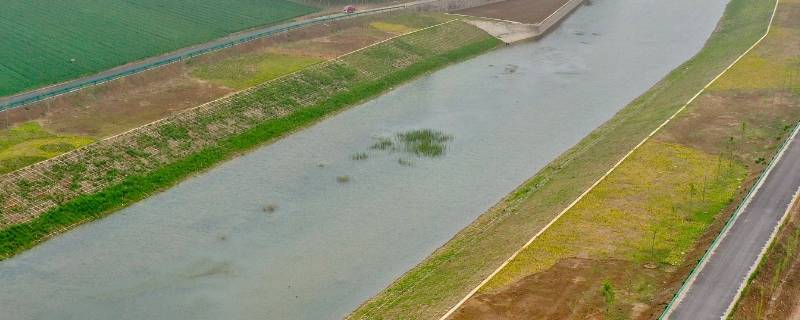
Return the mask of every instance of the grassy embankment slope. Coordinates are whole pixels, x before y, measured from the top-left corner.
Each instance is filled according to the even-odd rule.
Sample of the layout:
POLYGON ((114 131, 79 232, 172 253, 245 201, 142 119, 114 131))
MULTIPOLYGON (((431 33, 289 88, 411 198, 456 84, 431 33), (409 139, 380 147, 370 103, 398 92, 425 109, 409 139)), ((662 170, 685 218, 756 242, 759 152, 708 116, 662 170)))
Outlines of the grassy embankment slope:
POLYGON ((180 110, 193 107, 223 96, 228 93, 265 82, 394 36, 438 24, 450 19, 440 14, 399 12, 390 14, 363 17, 337 22, 325 27, 317 26, 293 31, 284 35, 262 39, 128 77, 31 105, 10 118, 16 125, 5 124, 7 113, 0 116, 0 174, 7 173, 85 145, 89 141, 102 139, 168 116, 180 110), (59 143, 59 148, 46 147, 46 153, 38 147, 51 143, 59 143))
POLYGON ((84 0, 65 2, 36 0, 32 1, 8 0, 3 3, 0 35, 8 49, 0 51, 0 97, 94 73, 131 62, 207 41, 249 28, 276 23, 317 11, 317 9, 289 1, 279 0, 248 1, 238 0, 230 1, 208 0, 190 2, 173 0, 105 1, 101 2, 84 0), (70 17, 67 22, 62 17, 70 17))
MULTIPOLYGON (((800 34, 787 24, 798 19, 796 5, 787 4, 780 7, 774 32, 723 76, 683 112, 646 143, 595 189, 538 238, 480 291, 486 298, 508 289, 510 285, 530 275, 548 270, 560 260, 575 257, 594 260, 599 268, 607 260, 630 261, 629 268, 605 270, 605 280, 616 292, 616 298, 602 303, 601 280, 580 296, 588 303, 576 305, 583 314, 603 313, 610 318, 646 317, 659 314, 664 301, 676 288, 674 279, 683 279, 708 244, 700 238, 705 234, 707 239, 718 233, 718 228, 710 228, 713 222, 725 221, 766 164, 800 118, 796 73, 800 54, 792 43, 800 43, 800 34), (648 268, 658 271, 654 274, 648 268)), ((771 13, 774 3, 762 2, 766 13, 771 13)))
MULTIPOLYGON (((680 67, 547 167, 460 233, 426 260, 350 315, 355 319, 408 318, 433 318, 445 312, 528 240, 646 136, 670 116, 763 34, 775 1, 733 0, 729 5, 718 27, 701 52, 680 67)), ((749 168, 750 176, 761 169, 751 158, 766 156, 785 129, 774 127, 775 117, 782 118, 786 114, 780 113, 772 116, 747 120, 747 143, 738 142, 739 119, 732 119, 733 125, 715 123, 709 130, 708 148, 684 142, 696 129, 683 130, 674 141, 663 137, 647 144, 613 175, 526 251, 481 292, 489 294, 498 292, 525 276, 545 270, 561 259, 578 256, 593 259, 623 259, 639 263, 653 263, 667 275, 673 266, 687 263, 687 252, 730 201, 749 168), (730 151, 732 145, 742 146, 742 150, 730 151)), ((650 281, 624 289, 641 293, 620 293, 621 305, 631 305, 629 300, 642 298, 654 305, 660 289, 660 283, 650 281)), ((568 283, 551 285, 550 295, 557 296, 568 283)), ((701 110, 699 102, 694 104, 681 118, 701 110)), ((591 291, 576 294, 592 296, 599 294, 599 288, 592 287, 591 291)), ((559 300, 571 303, 584 299, 579 296, 559 300)), ((558 300, 547 307, 557 308, 558 300)), ((708 94, 702 100, 716 98, 708 94)))
POLYGON ((8 130, 0 131, 0 175, 4 174, 28 165, 86 145, 92 143, 94 139, 83 136, 63 136, 54 134, 43 130, 39 124, 35 122, 23 124, 8 130))
POLYGON ((492 49, 498 45, 499 41, 471 25, 458 21, 453 21, 400 37, 263 84, 197 109, 190 110, 110 140, 95 144, 54 161, 48 161, 21 170, 30 170, 11 177, 1 186, 7 191, 0 198, 0 258, 7 258, 70 226, 102 217, 118 209, 174 184, 188 176, 207 169, 219 162, 310 124, 341 109, 374 97, 399 84, 434 70, 492 49))

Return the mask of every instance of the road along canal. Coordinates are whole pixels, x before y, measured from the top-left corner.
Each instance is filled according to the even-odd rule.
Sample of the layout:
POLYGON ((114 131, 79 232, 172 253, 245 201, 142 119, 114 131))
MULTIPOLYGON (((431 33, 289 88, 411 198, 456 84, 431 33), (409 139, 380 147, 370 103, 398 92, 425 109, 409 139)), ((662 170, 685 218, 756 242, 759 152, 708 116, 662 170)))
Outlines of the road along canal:
POLYGON ((11 319, 120 319, 220 319, 331 319, 343 316, 420 261, 492 205, 700 49, 722 13, 726 1, 598 1, 581 8, 541 41, 511 46, 447 68, 400 87, 387 94, 225 164, 101 220, 87 224, 0 263, 0 305, 11 319), (372 148, 386 139, 400 146, 410 133, 429 133, 420 139, 442 136, 443 153, 414 153, 415 148, 372 148))

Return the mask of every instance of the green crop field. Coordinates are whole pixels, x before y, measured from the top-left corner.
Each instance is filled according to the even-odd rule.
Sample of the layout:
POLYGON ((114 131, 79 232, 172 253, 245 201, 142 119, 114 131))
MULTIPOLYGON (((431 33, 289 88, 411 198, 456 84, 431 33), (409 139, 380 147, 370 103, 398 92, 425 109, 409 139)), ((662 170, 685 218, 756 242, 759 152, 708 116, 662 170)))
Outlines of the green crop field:
POLYGON ((316 11, 314 8, 283 0, 198 0, 194 1, 176 0, 84 0, 62 1, 34 0, 5 0, 0 11, 0 73, 0 96, 5 96, 27 90, 60 82, 188 46, 205 42, 235 32, 258 26, 272 24, 316 11))

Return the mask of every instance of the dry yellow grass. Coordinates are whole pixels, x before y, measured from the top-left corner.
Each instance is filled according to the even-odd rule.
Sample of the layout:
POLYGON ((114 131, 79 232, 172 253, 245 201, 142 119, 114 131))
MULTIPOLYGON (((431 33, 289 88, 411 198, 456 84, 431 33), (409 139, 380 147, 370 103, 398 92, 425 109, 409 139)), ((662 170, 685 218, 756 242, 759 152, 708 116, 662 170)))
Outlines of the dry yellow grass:
POLYGON ((490 291, 515 281, 527 275, 545 270, 560 260, 569 257, 600 259, 610 258, 632 260, 637 262, 676 265, 683 261, 684 255, 713 220, 714 215, 730 202, 746 173, 745 168, 739 164, 684 146, 654 141, 647 143, 638 150, 613 173, 530 245, 485 286, 482 291, 490 291))

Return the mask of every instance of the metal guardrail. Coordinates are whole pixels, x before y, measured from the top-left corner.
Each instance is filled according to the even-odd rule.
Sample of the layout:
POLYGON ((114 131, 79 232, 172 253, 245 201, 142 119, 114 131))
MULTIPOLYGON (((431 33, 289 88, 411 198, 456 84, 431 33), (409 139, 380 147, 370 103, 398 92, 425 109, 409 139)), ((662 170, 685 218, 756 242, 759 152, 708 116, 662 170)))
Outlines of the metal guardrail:
POLYGON ((432 2, 437 0, 420 1, 366 10, 349 14, 343 13, 314 18, 303 21, 290 23, 257 32, 244 35, 214 46, 192 50, 178 56, 173 56, 131 69, 127 69, 104 77, 82 81, 78 80, 74 83, 61 88, 21 99, 16 99, 12 96, 5 102, 0 102, 0 112, 21 107, 25 105, 61 95, 121 78, 177 62, 234 46, 262 38, 316 24, 346 19, 409 8, 415 6, 432 2))
MULTIPOLYGON (((688 276, 681 282, 681 286, 671 299, 658 319, 661 320, 667 320, 679 302, 682 295, 688 291, 688 286, 695 276, 701 271, 705 261, 709 259, 716 249, 727 233, 733 226, 741 213, 747 206, 754 195, 760 188, 772 169, 780 159, 784 150, 788 148, 788 145, 798 133, 800 130, 800 121, 795 124, 790 133, 789 137, 783 141, 764 169, 759 174, 753 185, 749 189, 742 199, 737 205, 732 214, 725 221, 725 223, 710 245, 706 248, 701 258, 697 259, 696 263, 692 268, 688 276)), ((749 281, 749 277, 743 281, 749 281)), ((769 247, 769 242, 766 247, 769 247)))

